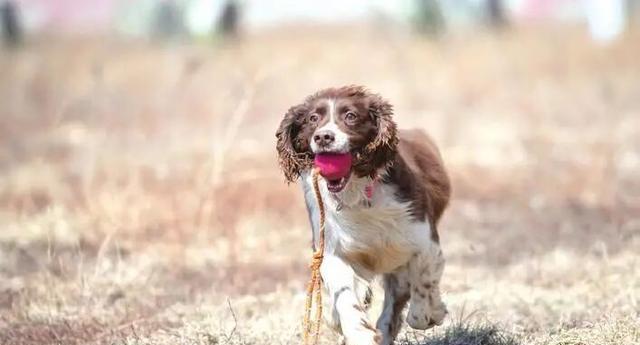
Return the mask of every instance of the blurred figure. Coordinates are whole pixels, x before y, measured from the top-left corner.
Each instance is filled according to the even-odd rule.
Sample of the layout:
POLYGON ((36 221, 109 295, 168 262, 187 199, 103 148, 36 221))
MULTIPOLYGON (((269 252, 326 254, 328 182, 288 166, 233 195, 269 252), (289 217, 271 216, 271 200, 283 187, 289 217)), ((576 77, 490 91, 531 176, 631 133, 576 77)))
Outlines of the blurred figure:
POLYGON ((156 36, 162 39, 168 39, 175 38, 184 33, 184 29, 181 10, 174 1, 166 0, 159 3, 157 9, 154 26, 154 32, 156 36))
POLYGON ((445 23, 440 4, 437 0, 416 0, 416 13, 418 30, 423 33, 434 36, 442 34, 445 28, 445 23))
POLYGON ((507 25, 507 21, 504 9, 503 0, 487 0, 487 8, 489 23, 492 27, 497 28, 502 28, 507 25))
POLYGON ((20 20, 19 15, 19 11, 17 5, 10 1, 4 1, 0 6, 0 19, 2 27, 3 40, 6 46, 16 46, 21 42, 22 38, 22 33, 20 20))
POLYGON ((240 6, 237 1, 233 0, 228 0, 224 5, 220 16, 218 20, 218 32, 224 36, 231 37, 236 37, 238 33, 239 25, 240 10, 240 6))

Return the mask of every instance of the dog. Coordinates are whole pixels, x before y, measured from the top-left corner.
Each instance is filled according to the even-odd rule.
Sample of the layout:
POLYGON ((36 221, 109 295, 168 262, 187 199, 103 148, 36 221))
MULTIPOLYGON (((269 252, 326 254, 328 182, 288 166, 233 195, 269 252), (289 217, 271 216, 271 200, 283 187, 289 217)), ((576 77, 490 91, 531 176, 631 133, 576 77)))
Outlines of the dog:
POLYGON ((439 243, 437 224, 448 204, 451 192, 450 181, 436 145, 422 130, 399 131, 394 121, 392 105, 380 96, 361 86, 345 86, 318 91, 287 111, 276 132, 278 160, 287 182, 300 180, 312 229, 314 250, 318 244, 319 210, 312 184, 314 157, 318 154, 351 154, 353 158, 349 175, 334 180, 320 179, 319 185, 326 212, 325 249, 323 262, 320 269, 326 304, 324 318, 331 327, 342 334, 344 343, 351 345, 392 345, 401 327, 403 308, 410 302, 406 320, 412 328, 423 330, 441 324, 448 311, 441 298, 439 286, 445 262, 439 243), (382 276, 384 295, 383 309, 375 326, 369 321, 366 312, 371 299, 370 283, 378 275, 382 276))

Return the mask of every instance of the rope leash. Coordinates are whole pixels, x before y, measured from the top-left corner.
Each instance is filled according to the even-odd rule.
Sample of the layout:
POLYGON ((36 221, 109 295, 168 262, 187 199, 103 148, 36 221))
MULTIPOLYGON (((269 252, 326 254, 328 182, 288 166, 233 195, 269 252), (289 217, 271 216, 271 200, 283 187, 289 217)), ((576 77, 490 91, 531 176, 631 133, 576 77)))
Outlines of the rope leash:
POLYGON ((320 324, 322 316, 322 305, 321 286, 320 267, 322 263, 324 252, 325 216, 325 209, 319 187, 319 170, 314 169, 312 178, 315 196, 318 204, 320 216, 319 223, 319 245, 313 255, 312 261, 310 265, 311 271, 311 277, 307 287, 307 292, 305 308, 305 313, 303 321, 303 336, 305 345, 313 344, 316 345, 318 342, 320 330, 320 324), (314 323, 310 320, 314 296, 315 291, 316 311, 314 323))

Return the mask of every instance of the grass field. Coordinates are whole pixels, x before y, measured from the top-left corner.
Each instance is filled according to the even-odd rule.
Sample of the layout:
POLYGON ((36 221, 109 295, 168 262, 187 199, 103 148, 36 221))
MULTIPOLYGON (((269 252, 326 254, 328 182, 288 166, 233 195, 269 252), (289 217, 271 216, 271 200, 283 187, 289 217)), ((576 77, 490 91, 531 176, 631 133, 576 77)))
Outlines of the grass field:
MULTIPOLYGON (((444 326, 425 332, 403 331, 398 343, 409 345, 492 345, 523 344, 640 345, 640 35, 633 30, 611 47, 594 46, 579 29, 518 29, 493 35, 481 32, 432 41, 395 31, 358 27, 292 28, 243 37, 239 43, 215 45, 158 45, 103 38, 70 40, 53 38, 29 44, 20 50, 0 54, 0 344, 299 344, 310 239, 306 215, 298 186, 286 186, 276 164, 274 131, 286 109, 320 87, 359 83, 385 95, 395 106, 399 127, 423 127, 437 139, 454 182, 454 199, 441 224, 442 244, 447 260, 442 289, 450 314, 444 326)), ((337 338, 324 326, 322 344, 334 344, 337 338)))

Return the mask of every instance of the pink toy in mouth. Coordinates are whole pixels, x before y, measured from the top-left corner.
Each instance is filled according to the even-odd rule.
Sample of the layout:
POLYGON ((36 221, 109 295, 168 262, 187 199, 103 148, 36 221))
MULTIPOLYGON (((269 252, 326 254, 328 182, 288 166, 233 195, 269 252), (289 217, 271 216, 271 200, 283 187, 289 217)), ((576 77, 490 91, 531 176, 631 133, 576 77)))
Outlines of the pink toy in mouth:
POLYGON ((348 176, 351 170, 352 160, 352 155, 349 153, 321 153, 315 155, 314 164, 319 170, 321 176, 328 180, 339 180, 348 176))

